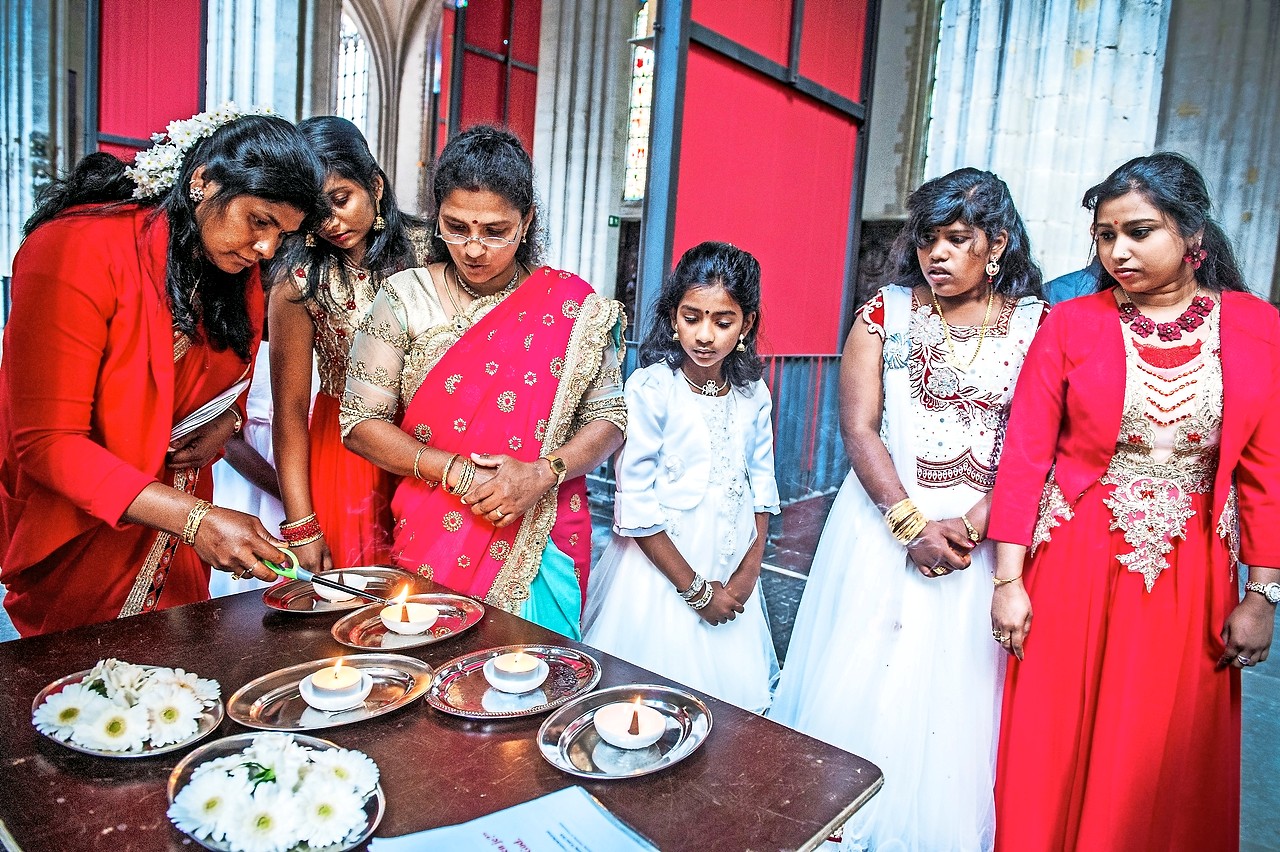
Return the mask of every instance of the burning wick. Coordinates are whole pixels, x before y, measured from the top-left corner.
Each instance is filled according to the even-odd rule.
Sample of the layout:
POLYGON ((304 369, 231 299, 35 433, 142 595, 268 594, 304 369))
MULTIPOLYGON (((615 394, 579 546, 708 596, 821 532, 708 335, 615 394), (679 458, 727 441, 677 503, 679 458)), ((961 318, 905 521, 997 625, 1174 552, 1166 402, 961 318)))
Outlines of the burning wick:
POLYGON ((630 725, 628 729, 628 733, 634 736, 640 734, 640 728, 639 713, 638 708, 633 709, 633 714, 630 725))
POLYGON ((399 620, 403 623, 406 623, 410 621, 408 610, 407 603, 402 603, 401 608, 400 616, 399 620))

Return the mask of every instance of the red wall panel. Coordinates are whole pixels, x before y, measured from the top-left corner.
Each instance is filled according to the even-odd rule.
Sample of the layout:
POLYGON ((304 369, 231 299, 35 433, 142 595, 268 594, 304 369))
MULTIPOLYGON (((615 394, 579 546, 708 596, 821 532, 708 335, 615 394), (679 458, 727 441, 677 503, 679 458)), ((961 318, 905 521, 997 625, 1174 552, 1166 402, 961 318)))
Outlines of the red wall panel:
MULTIPOLYGON (((463 97, 461 113, 461 130, 478 123, 503 124, 504 87, 503 82, 504 68, 501 63, 484 56, 468 52, 463 58, 462 77, 463 97)), ((468 33, 471 22, 468 18, 468 33)))
MULTIPOLYGON (((202 0, 100 0, 99 132, 143 139, 163 130, 170 121, 191 116, 198 110, 204 82, 200 62, 202 50, 202 0)), ((111 153, 128 156, 129 149, 111 145, 111 153)))
POLYGON ((536 66, 538 62, 540 37, 540 28, 542 4, 540 0, 522 0, 517 4, 511 48, 512 57, 517 61, 536 66))
POLYGON ((467 4, 466 11, 466 35, 467 43, 493 52, 505 55, 508 23, 510 15, 510 0, 476 0, 467 4))
POLYGON ((788 64, 790 41, 791 0, 693 0, 691 7, 691 20, 704 25, 716 32, 784 66, 788 64))
POLYGON ((689 247, 708 239, 729 241, 754 254, 761 263, 763 298, 762 350, 775 354, 828 354, 838 352, 857 128, 851 119, 696 44, 688 55, 674 240, 674 260, 689 247))
POLYGON ((805 0, 799 70, 802 75, 855 101, 863 101, 861 76, 867 19, 866 0, 805 0))
POLYGON ((511 74, 508 127, 520 138, 526 149, 531 153, 533 149, 537 92, 537 75, 519 68, 513 68, 511 74))

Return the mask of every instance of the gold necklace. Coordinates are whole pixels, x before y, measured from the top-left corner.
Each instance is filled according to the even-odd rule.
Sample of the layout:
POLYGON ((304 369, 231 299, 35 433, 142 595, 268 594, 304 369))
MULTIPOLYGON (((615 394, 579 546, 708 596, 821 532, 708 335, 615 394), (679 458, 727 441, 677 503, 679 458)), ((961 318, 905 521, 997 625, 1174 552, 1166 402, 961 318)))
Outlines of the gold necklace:
MULTIPOLYGON (((448 266, 441 275, 444 279, 446 292, 454 312, 451 322, 456 333, 460 338, 472 324, 471 319, 463 313, 454 295, 453 288, 449 287, 448 273, 448 266)), ((455 270, 455 280, 457 280, 456 268, 455 270)))
MULTIPOLYGON (((455 281, 459 287, 474 299, 480 299, 485 297, 482 294, 475 290, 463 279, 455 265, 453 265, 455 281)), ((509 293, 514 290, 522 267, 521 263, 517 261, 513 273, 512 279, 501 290, 496 293, 490 295, 504 295, 509 293)))
POLYGON ((948 351, 947 361, 957 369, 966 370, 974 364, 980 352, 987 331, 994 300, 994 288, 989 288, 989 294, 983 321, 980 330, 977 346, 972 356, 966 364, 962 365, 958 364, 954 342, 951 335, 949 327, 935 293, 931 291, 933 302, 933 306, 941 322, 948 351))

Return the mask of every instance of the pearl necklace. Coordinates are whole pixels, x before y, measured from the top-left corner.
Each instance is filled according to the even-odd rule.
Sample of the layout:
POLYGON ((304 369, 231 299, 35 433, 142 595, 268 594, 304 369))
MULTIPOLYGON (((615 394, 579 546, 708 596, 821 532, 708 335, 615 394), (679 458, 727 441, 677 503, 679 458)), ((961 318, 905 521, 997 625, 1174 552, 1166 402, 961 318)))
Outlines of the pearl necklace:
POLYGON ((990 288, 988 299, 983 321, 979 332, 978 343, 972 356, 967 363, 962 365, 958 363, 954 344, 948 324, 935 294, 933 294, 933 306, 941 322, 948 351, 947 359, 954 368, 966 370, 975 363, 980 352, 988 327, 994 299, 994 288, 990 288))
POLYGON ((700 385, 691 380, 681 367, 680 373, 690 387, 697 391, 704 396, 717 397, 728 387, 729 383, 727 379, 723 383, 718 385, 713 379, 708 379, 704 384, 700 385))

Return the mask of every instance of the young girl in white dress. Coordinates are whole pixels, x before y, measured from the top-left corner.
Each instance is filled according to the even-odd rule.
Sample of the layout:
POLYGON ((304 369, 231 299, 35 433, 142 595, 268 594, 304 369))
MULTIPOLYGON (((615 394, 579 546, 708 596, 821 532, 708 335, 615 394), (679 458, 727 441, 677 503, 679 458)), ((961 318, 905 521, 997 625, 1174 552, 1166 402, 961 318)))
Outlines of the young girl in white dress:
POLYGON ((641 366, 626 383, 628 426, 626 442, 617 457, 613 539, 590 576, 583 622, 583 641, 614 655, 749 710, 760 712, 766 709, 778 665, 758 585, 769 515, 780 511, 773 462, 772 404, 755 345, 759 328, 760 268, 753 256, 729 244, 706 241, 685 253, 661 291, 650 329, 640 349, 641 366))
POLYGON ((994 842, 994 765, 1004 661, 1003 648, 992 639, 989 613, 993 587, 993 550, 983 537, 1011 395, 1028 346, 1047 309, 1039 297, 1041 276, 1030 255, 1028 237, 1005 184, 991 172, 963 169, 925 183, 908 200, 909 218, 894 247, 895 285, 883 288, 860 310, 844 349, 841 380, 841 431, 853 469, 832 506, 804 594, 770 717, 876 762, 884 772, 884 787, 845 827, 842 849, 941 852, 991 849, 994 842))

